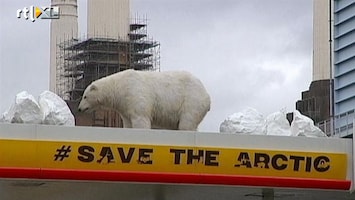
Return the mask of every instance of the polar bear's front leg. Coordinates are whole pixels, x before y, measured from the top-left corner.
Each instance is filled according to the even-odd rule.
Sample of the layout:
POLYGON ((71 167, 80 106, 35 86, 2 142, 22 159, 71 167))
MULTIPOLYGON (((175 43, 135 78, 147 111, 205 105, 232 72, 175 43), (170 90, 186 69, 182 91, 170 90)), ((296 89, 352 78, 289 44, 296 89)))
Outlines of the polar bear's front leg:
POLYGON ((131 120, 132 128, 147 129, 151 129, 151 122, 149 118, 145 117, 138 116, 136 117, 131 118, 131 120))
POLYGON ((128 118, 121 116, 123 123, 123 128, 132 128, 132 124, 130 120, 128 118))
POLYGON ((181 115, 180 118, 178 126, 178 130, 185 130, 196 131, 199 123, 201 121, 196 117, 195 117, 190 113, 185 113, 181 115))

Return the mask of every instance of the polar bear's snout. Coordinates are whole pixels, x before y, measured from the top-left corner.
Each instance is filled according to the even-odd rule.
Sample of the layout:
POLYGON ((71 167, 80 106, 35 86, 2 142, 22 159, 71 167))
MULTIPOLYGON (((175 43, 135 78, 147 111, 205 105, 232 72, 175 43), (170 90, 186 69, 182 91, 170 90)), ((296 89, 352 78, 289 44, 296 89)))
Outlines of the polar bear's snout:
POLYGON ((88 110, 88 108, 82 108, 79 104, 78 111, 80 112, 84 112, 88 110))
POLYGON ((82 109, 80 108, 77 110, 80 112, 84 112, 88 111, 89 108, 82 109))
POLYGON ((79 104, 78 109, 79 112, 87 112, 89 110, 89 106, 87 102, 83 99, 79 104))

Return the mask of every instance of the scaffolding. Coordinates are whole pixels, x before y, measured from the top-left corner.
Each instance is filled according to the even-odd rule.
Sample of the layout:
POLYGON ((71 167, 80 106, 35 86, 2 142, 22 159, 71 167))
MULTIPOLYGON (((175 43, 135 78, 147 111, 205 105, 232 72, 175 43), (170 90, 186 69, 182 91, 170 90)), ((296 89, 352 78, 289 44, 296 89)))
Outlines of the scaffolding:
MULTIPOLYGON (((59 43, 59 51, 57 55, 56 86, 57 94, 67 101, 69 105, 76 106, 80 100, 85 89, 91 82, 114 73, 129 69, 141 70, 160 71, 160 44, 147 36, 147 26, 146 19, 136 19, 130 25, 130 31, 127 36, 127 38, 115 39, 104 37, 99 37, 79 39, 72 39, 59 43)), ((103 123, 99 123, 98 126, 112 126, 107 124, 107 120, 103 120, 103 123)), ((94 116, 92 125, 97 125, 95 121, 101 121, 94 116)), ((100 116, 109 119, 106 112, 100 116)), ((72 108, 74 115, 76 110, 72 108)), ((113 124, 117 124, 115 121, 113 124)))

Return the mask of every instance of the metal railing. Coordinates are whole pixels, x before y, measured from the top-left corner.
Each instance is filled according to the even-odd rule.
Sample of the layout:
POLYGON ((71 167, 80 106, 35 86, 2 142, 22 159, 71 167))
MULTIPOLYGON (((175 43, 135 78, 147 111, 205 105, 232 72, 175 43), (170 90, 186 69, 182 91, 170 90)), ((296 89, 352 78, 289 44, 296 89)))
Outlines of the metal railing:
POLYGON ((334 117, 334 130, 331 130, 331 121, 330 119, 317 123, 316 126, 318 127, 325 133, 329 136, 336 137, 346 137, 353 134, 354 130, 355 113, 355 109, 354 109, 347 112, 341 114, 334 117))

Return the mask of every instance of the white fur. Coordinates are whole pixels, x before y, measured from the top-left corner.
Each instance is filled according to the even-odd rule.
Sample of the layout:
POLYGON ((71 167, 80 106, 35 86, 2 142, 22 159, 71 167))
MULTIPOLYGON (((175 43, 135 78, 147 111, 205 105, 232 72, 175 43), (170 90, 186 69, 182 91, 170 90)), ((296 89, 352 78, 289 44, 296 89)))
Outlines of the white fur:
POLYGON ((121 116, 123 120, 123 124, 125 128, 157 128, 178 130, 197 130, 198 126, 210 108, 210 97, 201 82, 189 73, 181 71, 161 72, 154 72, 127 70, 100 79, 95 81, 88 86, 84 92, 82 100, 79 105, 79 111, 90 111, 102 107, 116 110, 121 116))

